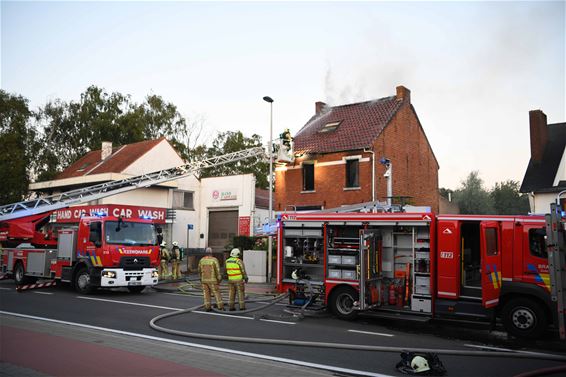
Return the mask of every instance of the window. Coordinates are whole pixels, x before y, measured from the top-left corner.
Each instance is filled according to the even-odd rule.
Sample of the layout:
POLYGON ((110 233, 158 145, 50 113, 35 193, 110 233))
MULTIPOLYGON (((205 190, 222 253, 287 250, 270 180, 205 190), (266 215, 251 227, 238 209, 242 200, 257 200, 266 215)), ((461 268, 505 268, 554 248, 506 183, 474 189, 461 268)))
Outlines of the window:
POLYGON ((498 253, 498 246, 497 229, 495 228, 488 228, 486 229, 485 229, 486 251, 487 256, 496 256, 498 253))
POLYGON ((347 188, 359 187, 359 159, 350 159, 346 161, 346 169, 345 173, 346 177, 346 181, 345 184, 347 188))
POLYGON ((543 228, 536 229, 529 229, 529 239, 530 255, 541 258, 548 259, 548 254, 546 248, 545 238, 546 234, 546 230, 543 228))
POLYGON ((334 122, 328 123, 321 128, 318 132, 321 133, 325 133, 335 131, 338 127, 340 125, 341 121, 337 121, 339 122, 334 122))
POLYGON ((174 191, 173 194, 173 208, 176 209, 194 210, 193 197, 193 192, 185 191, 174 191))
POLYGON ((314 164, 312 163, 303 163, 302 167, 303 175, 303 191, 314 191, 314 164))

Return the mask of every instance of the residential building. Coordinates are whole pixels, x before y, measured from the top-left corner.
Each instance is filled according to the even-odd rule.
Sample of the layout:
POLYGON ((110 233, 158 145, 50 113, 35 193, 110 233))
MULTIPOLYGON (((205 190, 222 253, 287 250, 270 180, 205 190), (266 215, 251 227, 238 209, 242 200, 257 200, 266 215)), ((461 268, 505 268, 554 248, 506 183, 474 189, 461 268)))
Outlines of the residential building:
POLYGON ((276 168, 275 210, 280 212, 294 210, 310 210, 334 208, 347 205, 387 199, 387 178, 383 176, 387 168, 379 162, 384 157, 392 163, 392 196, 409 204, 428 207, 435 212, 439 209, 438 174, 439 165, 412 103, 410 90, 400 85, 396 89, 396 95, 375 100, 338 106, 328 106, 320 101, 315 104, 315 114, 294 137, 294 161, 276 168))
POLYGON ((547 116, 540 110, 529 111, 531 157, 519 192, 529 194, 530 209, 532 213, 548 213, 551 203, 555 202, 558 193, 566 189, 566 123, 547 124, 547 116))

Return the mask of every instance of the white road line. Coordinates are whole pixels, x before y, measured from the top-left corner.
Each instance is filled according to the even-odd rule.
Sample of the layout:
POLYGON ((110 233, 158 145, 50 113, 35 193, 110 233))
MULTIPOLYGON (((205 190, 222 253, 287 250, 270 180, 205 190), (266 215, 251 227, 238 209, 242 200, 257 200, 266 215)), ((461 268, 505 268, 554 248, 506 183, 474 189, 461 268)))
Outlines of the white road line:
MULTIPOLYGON (((176 311, 181 311, 186 309, 182 308, 177 308, 137 303, 125 301, 105 299, 91 297, 81 296, 77 296, 77 298, 81 299, 106 302, 131 305, 147 307, 160 309, 164 309, 176 311)), ((255 318, 251 317, 219 313, 213 312, 209 312, 196 310, 191 313, 195 313, 208 315, 226 317, 238 319, 254 320, 255 318)), ((290 322, 281 321, 265 319, 260 319, 260 321, 269 322, 288 324, 294 325, 296 323, 290 322)))
POLYGON ((32 292, 35 294, 51 295, 53 295, 53 293, 49 292, 32 292))
POLYGON ((65 321, 33 316, 10 312, 0 311, 0 314, 9 315, 36 320, 56 323, 86 328, 94 330, 135 337, 151 340, 203 349, 204 349, 250 357, 308 367, 337 372, 346 373, 357 375, 375 377, 393 377, 389 375, 357 370, 301 361, 295 359, 291 359, 271 356, 248 352, 234 350, 225 348, 209 346, 201 344, 187 342, 164 338, 112 329, 65 321))
POLYGON ((0 287, 0 290, 12 290, 12 288, 10 288, 0 287))
POLYGON ((364 334, 381 336, 390 337, 394 337, 394 335, 393 334, 381 333, 371 332, 355 330, 346 330, 349 332, 359 333, 364 334))
POLYGON ((464 344, 464 346, 475 348, 491 350, 495 351, 508 352, 513 352, 513 350, 504 348, 493 347, 489 346, 476 345, 468 344, 464 344))

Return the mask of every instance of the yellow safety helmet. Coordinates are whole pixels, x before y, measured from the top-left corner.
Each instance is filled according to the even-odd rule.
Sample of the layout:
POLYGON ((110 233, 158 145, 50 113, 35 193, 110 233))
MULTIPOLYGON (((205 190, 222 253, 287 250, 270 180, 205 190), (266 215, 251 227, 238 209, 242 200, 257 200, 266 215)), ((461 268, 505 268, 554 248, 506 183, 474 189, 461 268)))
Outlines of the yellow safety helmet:
POLYGON ((230 255, 232 257, 239 257, 240 255, 240 250, 237 248, 235 248, 231 250, 230 255))
POLYGON ((415 356, 411 361, 411 368, 412 368, 414 372, 419 373, 429 371, 430 369, 428 362, 425 357, 419 356, 415 356))

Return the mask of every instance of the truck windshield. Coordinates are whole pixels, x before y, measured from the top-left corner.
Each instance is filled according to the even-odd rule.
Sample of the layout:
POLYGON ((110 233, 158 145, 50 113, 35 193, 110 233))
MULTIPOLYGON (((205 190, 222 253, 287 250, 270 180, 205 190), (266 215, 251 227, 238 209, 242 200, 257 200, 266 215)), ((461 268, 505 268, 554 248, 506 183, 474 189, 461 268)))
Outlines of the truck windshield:
POLYGON ((105 223, 105 243, 112 244, 132 245, 145 246, 156 245, 157 241, 155 228, 153 224, 122 221, 109 221, 105 223))

